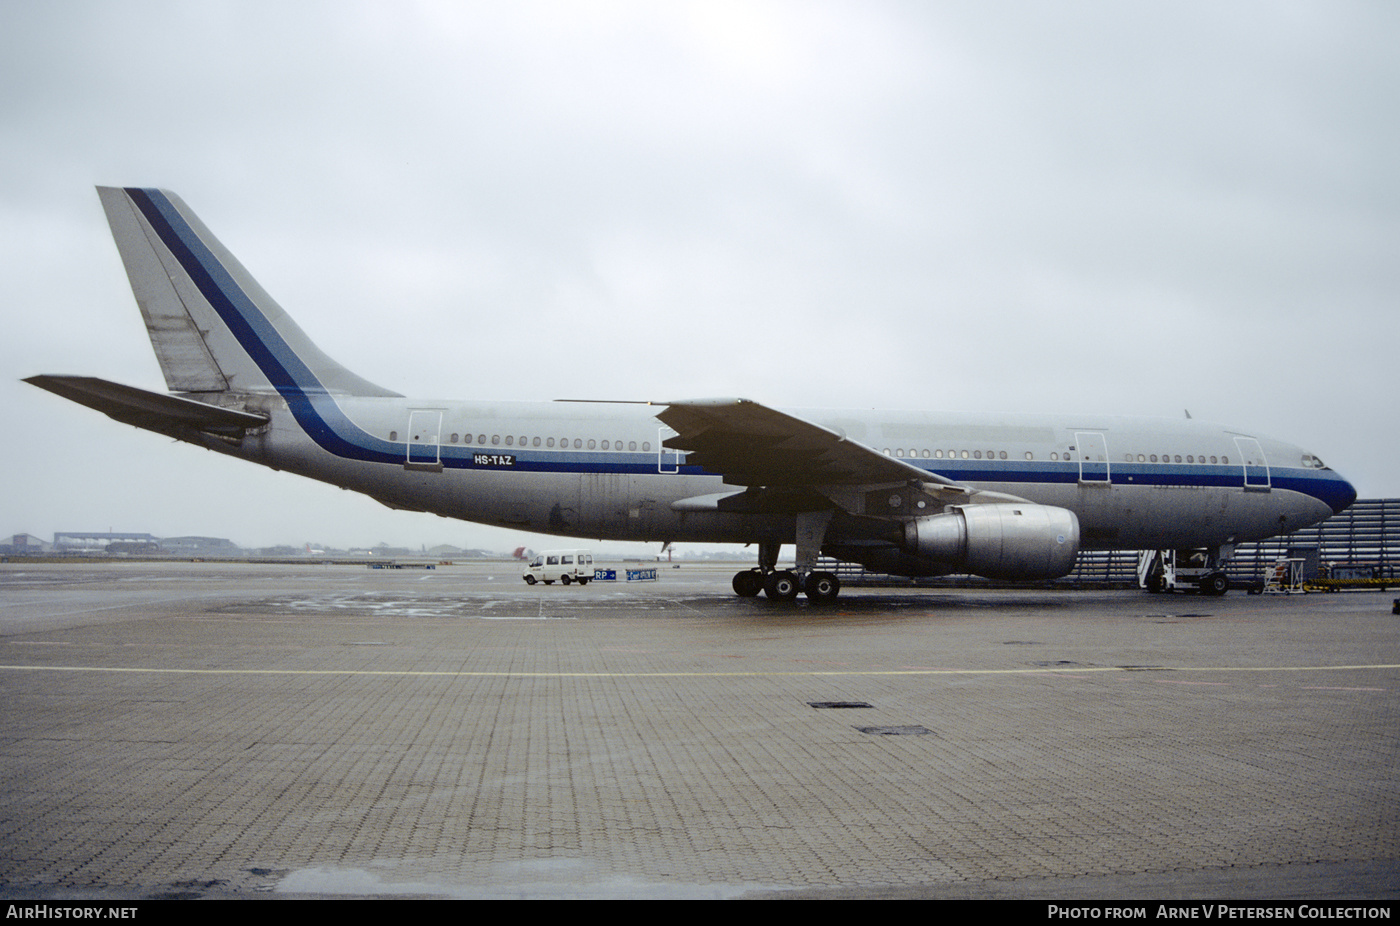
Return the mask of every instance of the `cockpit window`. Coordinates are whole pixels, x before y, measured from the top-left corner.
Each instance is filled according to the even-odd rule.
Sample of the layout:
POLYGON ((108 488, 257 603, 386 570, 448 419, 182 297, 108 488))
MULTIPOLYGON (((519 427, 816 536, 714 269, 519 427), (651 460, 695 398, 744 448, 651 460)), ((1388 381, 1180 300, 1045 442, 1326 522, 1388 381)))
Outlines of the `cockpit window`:
POLYGON ((1326 467, 1321 459, 1311 454, 1305 453, 1302 456, 1302 465, 1304 468, 1325 469, 1326 467))

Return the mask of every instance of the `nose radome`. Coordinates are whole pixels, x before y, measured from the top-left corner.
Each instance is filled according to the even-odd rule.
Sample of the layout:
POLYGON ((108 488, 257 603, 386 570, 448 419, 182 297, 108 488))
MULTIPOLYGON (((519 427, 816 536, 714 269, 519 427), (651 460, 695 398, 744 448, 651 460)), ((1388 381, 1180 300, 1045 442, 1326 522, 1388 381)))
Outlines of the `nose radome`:
POLYGON ((1340 514, 1348 508, 1355 502, 1357 495, 1356 489, 1350 482, 1338 476, 1334 496, 1328 500, 1335 514, 1340 514))

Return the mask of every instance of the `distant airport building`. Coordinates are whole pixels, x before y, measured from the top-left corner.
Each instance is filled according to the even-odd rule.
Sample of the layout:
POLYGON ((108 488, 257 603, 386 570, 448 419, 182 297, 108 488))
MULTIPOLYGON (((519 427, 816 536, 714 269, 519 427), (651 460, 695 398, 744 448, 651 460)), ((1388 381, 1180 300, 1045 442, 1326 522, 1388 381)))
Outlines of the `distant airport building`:
POLYGON ((55 533, 53 544, 46 544, 31 535, 15 535, 9 552, 20 554, 48 553, 75 554, 149 555, 164 554, 180 556, 237 556, 242 552, 238 546, 226 538, 189 536, 162 539, 148 533, 130 532, 67 531, 55 533))
POLYGON ((113 543, 134 544, 153 544, 158 550, 160 541, 155 536, 148 533, 108 532, 88 532, 58 532, 54 533, 53 551, 60 553, 98 553, 107 552, 107 547, 113 543))
POLYGON ((29 555, 49 553, 54 549, 52 544, 36 536, 25 533, 19 533, 9 538, 7 543, 0 544, 0 553, 8 555, 29 555))
POLYGON ((243 551, 229 539, 197 536, 187 536, 185 537, 164 538, 160 542, 162 551, 168 554, 180 556, 237 556, 243 551))

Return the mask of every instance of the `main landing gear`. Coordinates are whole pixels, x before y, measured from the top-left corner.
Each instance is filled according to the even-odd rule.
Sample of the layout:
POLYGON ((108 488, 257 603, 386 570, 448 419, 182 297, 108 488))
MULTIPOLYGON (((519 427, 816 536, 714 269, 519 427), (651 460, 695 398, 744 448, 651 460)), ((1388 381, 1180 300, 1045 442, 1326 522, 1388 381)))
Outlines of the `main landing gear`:
POLYGON ((758 568, 735 573, 732 584, 735 593, 743 597, 755 597, 761 592, 773 600, 792 601, 801 593, 805 593, 812 602, 823 602, 833 600, 839 595, 840 583, 836 575, 825 571, 813 571, 808 573, 804 580, 798 573, 788 570, 777 570, 765 573, 758 568))
POLYGON ((781 543, 763 540, 759 545, 759 566, 755 569, 741 571, 734 576, 732 584, 735 593, 743 597, 755 597, 762 591, 768 598, 778 601, 791 601, 804 592, 813 604, 835 600, 840 593, 840 581, 834 573, 814 569, 816 559, 832 512, 826 512, 798 515, 797 520, 797 547, 796 568, 792 570, 777 570, 776 563, 781 543))

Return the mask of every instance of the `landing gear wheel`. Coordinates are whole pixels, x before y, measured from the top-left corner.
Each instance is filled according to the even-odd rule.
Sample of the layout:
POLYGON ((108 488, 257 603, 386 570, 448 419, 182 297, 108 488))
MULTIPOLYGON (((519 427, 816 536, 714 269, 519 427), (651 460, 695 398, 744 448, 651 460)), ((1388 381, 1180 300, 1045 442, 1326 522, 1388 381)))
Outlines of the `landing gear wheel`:
POLYGON ((1222 572, 1217 572, 1209 575, 1202 580, 1199 587, 1202 593, 1213 596, 1224 596, 1231 585, 1228 576, 1222 572))
POLYGON ((764 589, 764 577, 762 573, 756 570, 747 570, 736 573, 732 581, 732 587, 736 594, 742 597, 755 597, 764 589))
POLYGON ((799 583, 796 575, 790 571, 784 570, 771 573, 767 577, 764 584, 764 590, 767 597, 775 600, 790 601, 796 598, 799 592, 799 583))
POLYGON ((819 571, 810 573, 804 582, 803 589, 809 599, 814 602, 825 602, 833 600, 839 595, 840 587, 839 579, 832 573, 819 571))

